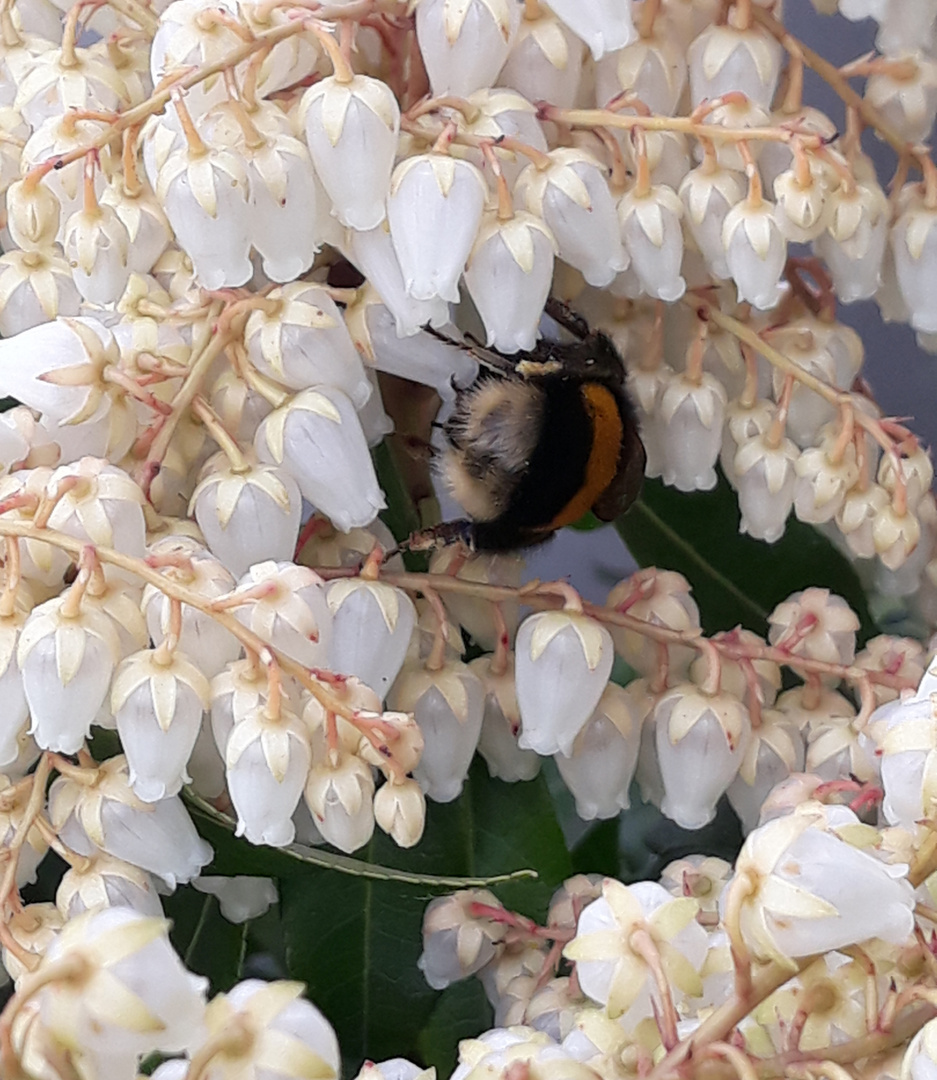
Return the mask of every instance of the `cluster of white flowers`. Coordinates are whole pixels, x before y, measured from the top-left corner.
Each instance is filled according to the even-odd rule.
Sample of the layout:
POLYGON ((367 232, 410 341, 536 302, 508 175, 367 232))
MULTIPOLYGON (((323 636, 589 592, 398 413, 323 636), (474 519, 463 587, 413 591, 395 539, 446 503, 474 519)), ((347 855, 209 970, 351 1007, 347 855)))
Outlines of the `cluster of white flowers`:
MULTIPOLYGON (((937 621, 937 516, 931 460, 910 431, 883 416, 861 382, 862 341, 835 318, 834 303, 876 299, 885 317, 909 322, 925 347, 937 346, 937 170, 925 147, 937 114, 937 0, 841 0, 816 7, 880 22, 879 55, 826 74, 842 92, 848 78, 866 78, 841 127, 801 99, 806 52, 783 31, 779 0, 178 0, 2 1, 0 21, 0 393, 20 403, 0 416, 0 943, 14 992, 0 1019, 0 1074, 52 1080, 131 1080, 146 1054, 179 1055, 157 1067, 158 1080, 280 1076, 333 1080, 341 1062, 335 1034, 296 984, 244 982, 212 1000, 169 947, 160 897, 191 881, 236 921, 260 915, 277 897, 271 880, 199 877, 212 858, 182 800, 186 783, 254 844, 323 843, 354 853, 380 828, 404 848, 421 840, 427 803, 457 799, 477 749, 498 780, 529 781, 551 756, 583 819, 612 818, 628 807, 630 783, 684 829, 701 829, 727 794, 748 838, 735 867, 695 858, 635 885, 575 877, 555 896, 545 928, 503 910, 492 893, 459 893, 430 905, 421 967, 433 987, 478 973, 500 1028, 463 1045, 457 1077, 644 1077, 671 1080, 702 1019, 741 999, 696 1049, 750 1077, 751 1059, 785 1058, 775 1071, 854 1039, 869 1058, 904 1043, 929 1017, 937 895, 932 830, 937 811, 937 673, 930 645, 883 635, 856 652, 857 615, 829 590, 809 587, 776 606, 766 640, 739 628, 706 640, 688 582, 677 573, 646 569, 619 583, 599 608, 560 586, 522 588, 522 558, 442 549, 425 575, 406 574, 378 514, 386 504, 370 453, 395 427, 382 398, 395 375, 435 390, 443 416, 480 371, 475 356, 440 339, 479 324, 486 345, 512 356, 535 346, 550 293, 569 301, 622 352, 651 475, 684 492, 714 487, 717 463, 738 494, 743 532, 774 542, 791 514, 824 530, 882 593, 912 597, 924 620, 937 621), (865 123, 904 153, 890 201, 859 141, 865 123), (69 862, 52 904, 19 902, 50 847, 69 862), (97 762, 89 745, 100 729, 115 730, 121 753, 97 762), (616 653, 639 674, 625 688, 610 680, 616 653), (782 668, 802 681, 782 692, 782 668), (466 664, 466 638, 484 652, 466 664)), ((928 1080, 937 1064, 937 1036, 926 1026, 908 1051, 908 1076, 928 1080)), ((419 1080, 418 1066, 399 1060, 364 1066, 361 1080, 419 1080)))

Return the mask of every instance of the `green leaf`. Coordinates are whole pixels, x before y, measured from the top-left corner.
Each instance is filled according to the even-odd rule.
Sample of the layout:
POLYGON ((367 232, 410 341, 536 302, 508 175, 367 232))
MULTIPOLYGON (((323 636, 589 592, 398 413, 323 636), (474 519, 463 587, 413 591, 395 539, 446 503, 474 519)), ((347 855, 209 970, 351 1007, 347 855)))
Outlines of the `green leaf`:
POLYGON ((714 491, 681 493, 657 480, 646 480, 641 496, 615 525, 638 564, 680 571, 691 582, 705 633, 731 629, 739 624, 763 636, 767 631, 767 617, 775 606, 793 592, 811 586, 822 586, 843 597, 860 618, 860 643, 877 632, 859 578, 852 566, 817 529, 789 517, 783 538, 771 545, 738 533, 740 517, 736 495, 722 476, 714 491))
POLYGON ((242 976, 249 924, 233 925, 221 915, 218 901, 214 896, 202 893, 190 886, 181 886, 170 896, 163 899, 164 913, 173 921, 170 936, 173 945, 188 969, 209 979, 212 993, 228 991, 242 976))
POLYGON ((441 994, 428 1022, 418 1037, 417 1049, 419 1057, 427 1066, 432 1065, 436 1067, 438 1078, 450 1077, 458 1062, 458 1042, 464 1038, 475 1038, 493 1025, 493 1015, 480 980, 472 978, 452 985, 441 994))
MULTIPOLYGON (((438 994, 428 987, 416 965, 421 949, 421 930, 424 908, 439 891, 412 884, 350 876, 296 863, 293 872, 281 881, 281 903, 289 974, 307 983, 310 995, 336 1028, 348 1070, 354 1074, 365 1057, 375 1060, 396 1056, 417 1056, 419 1036, 438 1002, 438 994)), ((570 872, 569 859, 542 781, 510 786, 492 780, 477 762, 459 800, 447 805, 429 804, 425 835, 415 850, 401 851, 385 836, 377 834, 363 854, 368 861, 425 875, 467 875, 485 877, 526 863, 543 875, 536 881, 511 881, 494 889, 505 903, 541 918, 553 890, 570 872)), ((485 1024, 485 1016, 478 1016, 476 1032, 485 1024)))

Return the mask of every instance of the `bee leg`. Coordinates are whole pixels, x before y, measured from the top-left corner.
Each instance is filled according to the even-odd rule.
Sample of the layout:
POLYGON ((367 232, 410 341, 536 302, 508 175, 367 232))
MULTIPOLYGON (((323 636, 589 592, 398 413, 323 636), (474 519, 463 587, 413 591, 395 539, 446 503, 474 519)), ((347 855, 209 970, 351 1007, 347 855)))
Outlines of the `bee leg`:
POLYGON ((475 551, 475 524, 465 519, 442 523, 414 533, 400 545, 411 551, 434 551, 452 544, 462 544, 470 553, 475 551))
POLYGON ((545 307, 546 314, 567 331, 580 340, 586 340, 592 335, 586 319, 573 311, 566 303, 550 296, 547 300, 545 307))

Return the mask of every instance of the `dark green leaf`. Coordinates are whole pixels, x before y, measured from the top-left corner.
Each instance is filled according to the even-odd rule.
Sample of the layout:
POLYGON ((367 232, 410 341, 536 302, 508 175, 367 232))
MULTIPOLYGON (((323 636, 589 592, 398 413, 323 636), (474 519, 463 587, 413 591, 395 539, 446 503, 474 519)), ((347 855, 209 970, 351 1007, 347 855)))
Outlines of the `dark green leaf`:
POLYGON ((473 978, 450 986, 440 996, 427 1024, 418 1037, 417 1050, 420 1060, 428 1066, 436 1066, 437 1077, 443 1078, 451 1075, 457 1064, 459 1039, 474 1038, 492 1026, 493 1020, 492 1011, 480 981, 473 978))
POLYGON ((181 886, 170 896, 163 899, 164 913, 172 920, 171 941, 188 969, 209 979, 212 993, 227 991, 241 978, 249 924, 234 925, 222 917, 217 898, 202 893, 190 886, 181 886))
MULTIPOLYGON (((440 891, 392 881, 369 880, 300 864, 280 884, 288 967, 292 976, 308 983, 310 996, 336 1027, 348 1069, 356 1072, 365 1056, 375 1060, 399 1055, 416 1056, 418 1037, 438 1002, 438 995, 427 986, 416 965, 421 949, 421 925, 425 906, 440 891)), ((540 880, 509 882, 494 890, 509 904, 540 918, 553 890, 570 871, 569 859, 542 781, 510 786, 492 780, 477 762, 459 800, 447 805, 429 804, 426 833, 415 850, 403 851, 379 834, 361 855, 370 862, 423 874, 485 876, 527 864, 542 874, 540 880)))
POLYGON ((706 633, 730 629, 739 624, 763 635, 767 629, 767 617, 775 605, 797 590, 820 585, 845 598, 861 620, 860 637, 862 641, 877 633, 858 576, 848 561, 813 527, 789 518, 784 536, 773 545, 758 541, 737 532, 740 518, 736 495, 722 476, 716 489, 709 492, 680 493, 656 480, 647 480, 640 498, 615 524, 633 556, 643 566, 653 565, 682 572, 691 583, 706 633))

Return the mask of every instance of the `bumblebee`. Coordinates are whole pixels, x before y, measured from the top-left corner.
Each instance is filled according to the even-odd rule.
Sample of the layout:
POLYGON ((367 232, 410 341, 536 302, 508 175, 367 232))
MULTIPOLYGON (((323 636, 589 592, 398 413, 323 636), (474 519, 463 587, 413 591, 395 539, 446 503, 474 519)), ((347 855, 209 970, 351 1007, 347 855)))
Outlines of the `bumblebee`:
POLYGON ((552 299, 545 310, 566 332, 566 342, 540 340, 533 351, 508 356, 479 346, 454 345, 470 349, 485 372, 470 386, 460 391, 452 414, 443 425, 446 445, 439 458, 441 474, 469 519, 444 524, 418 535, 410 547, 425 547, 460 539, 474 550, 505 551, 534 546, 547 540, 560 528, 578 521, 591 509, 600 520, 609 521, 621 514, 639 494, 646 462, 635 413, 626 392, 624 363, 609 337, 589 328, 583 319, 552 299))

